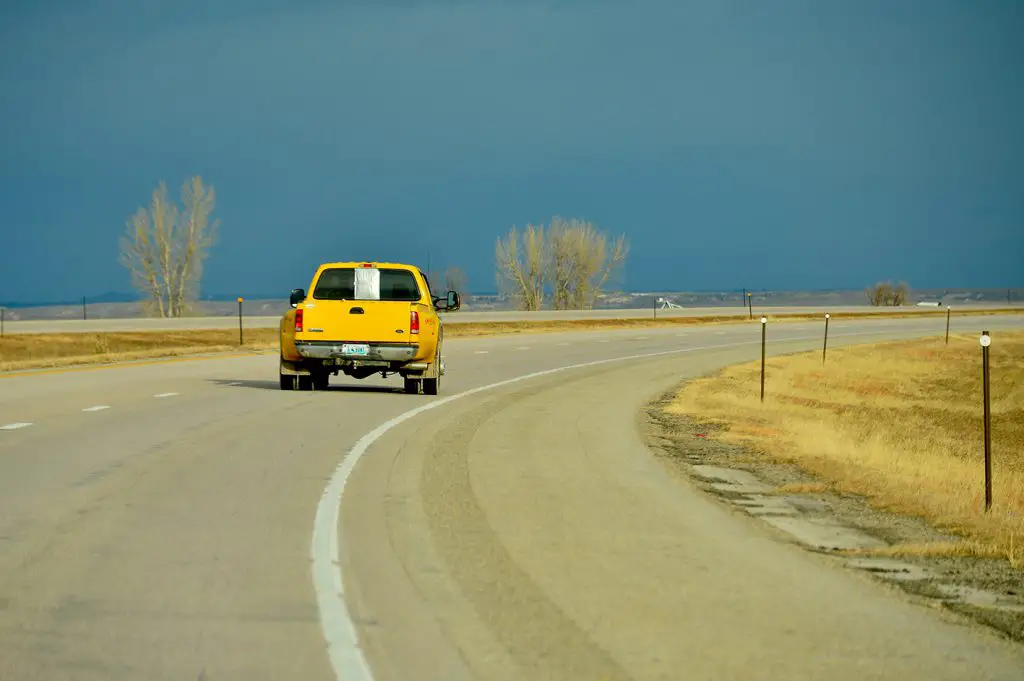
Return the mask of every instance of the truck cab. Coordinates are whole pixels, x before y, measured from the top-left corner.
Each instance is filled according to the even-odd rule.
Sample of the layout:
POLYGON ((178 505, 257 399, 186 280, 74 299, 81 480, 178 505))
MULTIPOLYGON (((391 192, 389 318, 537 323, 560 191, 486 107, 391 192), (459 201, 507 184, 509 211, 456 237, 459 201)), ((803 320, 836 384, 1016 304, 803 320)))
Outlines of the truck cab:
POLYGON ((455 312, 461 305, 459 294, 452 290, 442 297, 435 297, 426 276, 414 265, 376 262, 339 262, 319 265, 307 289, 294 289, 290 298, 291 308, 282 316, 280 332, 280 386, 282 390, 326 390, 332 375, 343 374, 360 380, 379 373, 385 377, 394 374, 402 376, 406 393, 438 394, 444 369, 442 360, 443 326, 440 312, 455 312))

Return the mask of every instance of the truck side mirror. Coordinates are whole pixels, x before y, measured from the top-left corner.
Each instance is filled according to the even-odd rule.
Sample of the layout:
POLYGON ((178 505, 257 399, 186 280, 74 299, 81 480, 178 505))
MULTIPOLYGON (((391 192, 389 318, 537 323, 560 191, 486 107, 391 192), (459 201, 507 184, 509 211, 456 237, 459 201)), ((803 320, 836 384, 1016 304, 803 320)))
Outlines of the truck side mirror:
POLYGON ((290 303, 292 307, 297 307, 297 305, 305 299, 305 292, 302 288, 292 289, 290 296, 290 303))
POLYGON ((459 309, 461 305, 461 300, 459 295, 457 292, 450 290, 447 294, 447 301, 446 309, 449 311, 455 311, 459 309))

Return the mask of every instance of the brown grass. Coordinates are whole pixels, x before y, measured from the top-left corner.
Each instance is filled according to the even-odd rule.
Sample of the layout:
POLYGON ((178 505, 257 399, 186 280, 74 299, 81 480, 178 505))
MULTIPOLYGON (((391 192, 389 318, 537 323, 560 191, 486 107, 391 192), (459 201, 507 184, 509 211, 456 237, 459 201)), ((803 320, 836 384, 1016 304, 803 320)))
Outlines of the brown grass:
POLYGON ((245 346, 238 344, 238 330, 212 330, 171 332, 127 332, 5 335, 0 341, 0 371, 61 367, 84 364, 97 364, 196 354, 267 350, 277 346, 277 329, 252 329, 245 332, 245 346))
POLYGON ((994 504, 990 513, 984 513, 981 354, 977 336, 952 336, 948 348, 941 339, 859 346, 831 350, 823 367, 820 351, 768 359, 765 404, 759 402, 760 362, 735 366, 685 385, 667 410, 706 418, 728 426, 717 438, 750 446, 778 460, 794 462, 838 490, 865 495, 877 507, 927 518, 941 528, 968 539, 957 551, 969 550, 972 555, 999 555, 1024 566, 1024 332, 996 332, 991 350, 992 432, 994 504))
MULTIPOLYGON (((277 349, 277 328, 251 328, 244 332, 245 347, 239 347, 236 329, 126 332, 18 334, 8 334, 0 338, 0 372, 9 371, 96 364, 196 354, 247 351, 265 351, 277 349)), ((444 327, 448 338, 579 331, 592 331, 750 323, 746 314, 693 317, 655 317, 626 319, 592 319, 556 321, 473 322, 461 323, 454 319, 444 327)), ((832 318, 896 318, 944 316, 945 312, 926 309, 892 313, 833 313, 832 318)), ((767 317, 775 322, 821 321, 822 315, 795 313, 773 315, 768 311, 767 317)), ((1009 308, 990 310, 973 310, 958 312, 957 316, 1021 313, 1020 309, 1009 308)), ((759 314, 755 309, 754 324, 758 324, 759 314)))

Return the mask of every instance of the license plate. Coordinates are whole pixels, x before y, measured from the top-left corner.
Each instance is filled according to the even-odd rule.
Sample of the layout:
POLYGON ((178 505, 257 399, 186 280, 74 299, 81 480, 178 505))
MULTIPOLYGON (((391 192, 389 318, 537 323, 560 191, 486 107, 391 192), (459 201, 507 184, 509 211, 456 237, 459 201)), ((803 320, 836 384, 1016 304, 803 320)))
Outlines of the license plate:
POLYGON ((342 354, 346 355, 366 357, 369 353, 369 346, 366 344, 343 344, 341 347, 342 354))

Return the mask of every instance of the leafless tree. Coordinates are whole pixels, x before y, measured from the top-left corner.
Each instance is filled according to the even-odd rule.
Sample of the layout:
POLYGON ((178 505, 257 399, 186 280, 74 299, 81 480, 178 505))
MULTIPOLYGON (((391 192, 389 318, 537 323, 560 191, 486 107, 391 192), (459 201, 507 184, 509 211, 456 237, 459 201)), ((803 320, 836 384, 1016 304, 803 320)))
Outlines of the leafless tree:
POLYGON ((628 250, 625 236, 621 235, 613 241, 591 223, 577 219, 565 220, 556 216, 551 222, 549 242, 550 246, 549 277, 556 309, 587 309, 592 307, 608 281, 624 263, 628 250))
POLYGON ((184 183, 181 193, 183 202, 180 208, 169 201, 165 182, 161 182, 153 192, 148 210, 140 207, 127 223, 127 230, 120 243, 121 250, 119 260, 131 273, 133 285, 144 296, 148 312, 161 317, 179 317, 186 313, 189 304, 198 293, 203 271, 203 266, 215 239, 220 220, 211 222, 210 218, 215 206, 215 188, 205 186, 198 175, 184 183))
POLYGON ((514 225, 505 237, 499 239, 496 246, 497 281, 500 289, 517 301, 520 308, 531 311, 540 309, 544 299, 545 269, 545 230, 543 226, 534 226, 528 224, 521 233, 514 225))
POLYGON ((453 290, 459 292, 461 297, 465 298, 464 293, 467 287, 467 276, 461 268, 452 266, 446 269, 444 275, 444 279, 446 290, 453 290))
POLYGON ((550 290, 554 309, 586 309, 592 307, 608 281, 624 263, 629 249, 624 235, 612 240, 591 223, 574 218, 566 219, 557 216, 552 219, 550 226, 527 226, 520 239, 514 227, 505 238, 499 240, 497 248, 498 279, 500 284, 519 301, 522 309, 535 310, 540 308, 546 290, 550 290))
POLYGON ((904 281, 895 286, 890 282, 879 282, 867 289, 867 293, 871 305, 876 306, 901 306, 905 304, 909 296, 909 287, 904 281))

